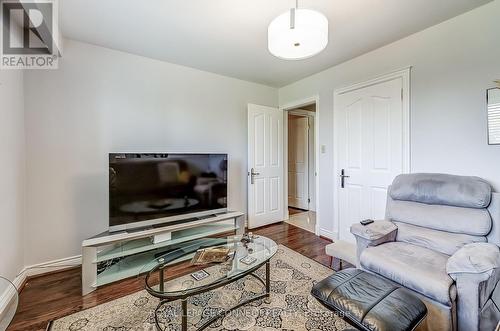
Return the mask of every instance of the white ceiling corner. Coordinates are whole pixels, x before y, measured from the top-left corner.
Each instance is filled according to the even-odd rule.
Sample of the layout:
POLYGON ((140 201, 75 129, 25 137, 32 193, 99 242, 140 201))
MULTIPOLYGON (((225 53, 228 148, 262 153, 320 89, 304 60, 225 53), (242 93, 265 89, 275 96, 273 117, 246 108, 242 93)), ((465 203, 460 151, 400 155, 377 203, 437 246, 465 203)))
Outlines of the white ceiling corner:
POLYGON ((323 52, 311 58, 297 61, 287 61, 276 58, 269 53, 267 47, 267 28, 272 19, 294 5, 294 0, 155 0, 141 1, 123 0, 61 0, 60 5, 60 22, 63 35, 68 38, 220 74, 276 87, 283 86, 439 23, 491 1, 486 0, 300 0, 299 7, 315 9, 326 15, 329 21, 329 44, 323 52))

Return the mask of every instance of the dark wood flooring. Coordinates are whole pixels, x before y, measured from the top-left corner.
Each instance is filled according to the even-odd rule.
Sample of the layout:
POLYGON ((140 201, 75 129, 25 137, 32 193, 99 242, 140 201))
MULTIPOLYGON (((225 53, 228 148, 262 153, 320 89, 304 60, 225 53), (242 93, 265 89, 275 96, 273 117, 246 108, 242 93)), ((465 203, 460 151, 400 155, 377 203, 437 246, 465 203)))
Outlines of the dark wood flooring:
MULTIPOLYGON (((81 268, 73 268, 55 273, 35 277, 28 279, 20 295, 20 300, 17 313, 8 331, 21 330, 31 331, 38 330, 46 330, 49 321, 113 300, 144 289, 144 276, 135 277, 104 286, 89 294, 84 297, 81 296, 81 268)), ((331 259, 325 253, 325 245, 330 244, 329 240, 315 236, 314 234, 283 222, 253 230, 254 233, 266 236, 308 257, 328 266, 331 259)), ((191 272, 188 263, 182 263, 170 269, 169 274, 177 276, 191 272)))

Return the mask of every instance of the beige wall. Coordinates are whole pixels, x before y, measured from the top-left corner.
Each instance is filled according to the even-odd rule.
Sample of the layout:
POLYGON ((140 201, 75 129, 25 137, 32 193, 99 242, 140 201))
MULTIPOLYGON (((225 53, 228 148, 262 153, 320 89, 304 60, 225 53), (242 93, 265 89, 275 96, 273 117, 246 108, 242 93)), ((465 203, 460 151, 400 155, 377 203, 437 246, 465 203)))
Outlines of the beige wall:
POLYGON ((108 229, 108 210, 107 153, 112 152, 229 152, 229 209, 246 211, 246 140, 247 102, 277 107, 278 99, 277 89, 167 63, 70 40, 65 40, 65 52, 59 63, 59 69, 52 71, 29 71, 25 75, 27 144, 27 223, 25 258, 26 265, 80 254, 81 240, 108 229))
POLYGON ((23 72, 19 70, 0 70, 0 200, 0 276, 6 277, 13 280, 23 267, 23 249, 24 245, 23 236, 24 184, 25 175, 24 162, 24 124, 23 101, 23 72))

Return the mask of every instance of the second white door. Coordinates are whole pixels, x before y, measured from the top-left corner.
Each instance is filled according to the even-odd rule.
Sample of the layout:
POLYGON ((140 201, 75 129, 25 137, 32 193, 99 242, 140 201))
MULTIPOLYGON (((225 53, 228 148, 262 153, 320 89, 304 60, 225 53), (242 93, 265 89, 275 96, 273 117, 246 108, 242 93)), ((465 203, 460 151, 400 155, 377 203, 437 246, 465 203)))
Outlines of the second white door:
POLYGON ((309 124, 308 117, 303 116, 289 115, 288 120, 288 206, 308 210, 309 208, 309 137, 309 124))
POLYGON ((383 219, 385 215, 385 210, 387 190, 395 176, 403 172, 403 93, 402 78, 397 78, 392 80, 374 84, 336 95, 335 100, 336 115, 335 120, 335 127, 337 131, 338 167, 337 176, 345 175, 337 180, 338 194, 339 238, 343 240, 354 241, 354 237, 350 232, 351 225, 364 219, 383 219))

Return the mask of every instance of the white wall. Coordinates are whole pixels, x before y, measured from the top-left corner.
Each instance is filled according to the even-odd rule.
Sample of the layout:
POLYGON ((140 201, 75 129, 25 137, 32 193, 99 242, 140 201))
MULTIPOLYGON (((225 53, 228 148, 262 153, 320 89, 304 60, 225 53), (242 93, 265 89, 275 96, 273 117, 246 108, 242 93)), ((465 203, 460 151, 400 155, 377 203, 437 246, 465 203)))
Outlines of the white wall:
POLYGON ((24 142, 23 85, 23 74, 21 70, 0 70, 0 199, 0 276, 6 277, 13 281, 15 277, 21 270, 23 266, 23 236, 24 182, 24 152, 25 148, 24 142))
MULTIPOLYGON (((486 89, 494 85, 492 81, 500 78, 500 0, 496 1, 428 29, 280 89, 280 106, 285 104, 319 94, 320 145, 326 145, 326 154, 319 154, 320 182, 320 227, 325 235, 338 231, 333 222, 333 186, 337 184, 333 168, 333 90, 362 81, 408 66, 413 66, 411 80, 411 167, 413 172, 441 172, 480 176, 491 182, 496 190, 500 190, 500 146, 487 146, 486 89)), ((335 34, 331 38, 330 47, 335 47, 335 34)))
POLYGON ((25 265, 81 254, 81 240, 105 230, 108 226, 107 173, 107 153, 111 151, 212 152, 229 152, 229 209, 246 211, 246 114, 247 102, 277 107, 278 101, 277 89, 95 46, 65 39, 65 51, 58 70, 43 70, 27 72, 25 77, 27 162, 27 200, 25 265))

